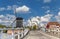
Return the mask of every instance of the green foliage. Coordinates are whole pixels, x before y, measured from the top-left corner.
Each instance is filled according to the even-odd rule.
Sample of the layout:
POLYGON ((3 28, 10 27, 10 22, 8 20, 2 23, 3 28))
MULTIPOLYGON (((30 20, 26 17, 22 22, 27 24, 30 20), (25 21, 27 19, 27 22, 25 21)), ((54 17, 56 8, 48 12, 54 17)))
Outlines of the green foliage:
POLYGON ((30 31, 31 29, 31 27, 29 26, 25 27, 28 28, 30 31))
POLYGON ((5 27, 7 26, 0 24, 0 28, 12 28, 12 26, 5 27))
POLYGON ((32 30, 32 26, 28 28, 30 29, 28 30, 32 30))
POLYGON ((33 30, 36 30, 37 28, 37 26, 35 24, 33 27, 33 30))
POLYGON ((9 27, 5 27, 8 28, 12 28, 10 25, 9 27))
POLYGON ((0 23, 0 28, 6 28, 6 26, 5 25, 1 25, 0 23))
MULTIPOLYGON (((0 23, 0 28, 6 28, 6 26, 5 25, 1 25, 0 23)), ((3 30, 4 33, 8 32, 6 31, 8 30, 3 30)))
POLYGON ((7 30, 3 30, 4 33, 7 33, 7 30))

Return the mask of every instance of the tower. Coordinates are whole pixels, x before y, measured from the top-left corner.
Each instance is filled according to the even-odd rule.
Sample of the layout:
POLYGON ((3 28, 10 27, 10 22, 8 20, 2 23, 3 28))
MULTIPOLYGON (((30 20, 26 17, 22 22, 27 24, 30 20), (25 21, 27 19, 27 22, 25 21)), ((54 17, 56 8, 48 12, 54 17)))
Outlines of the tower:
POLYGON ((19 17, 17 17, 16 20, 16 27, 20 28, 23 27, 23 18, 19 17))

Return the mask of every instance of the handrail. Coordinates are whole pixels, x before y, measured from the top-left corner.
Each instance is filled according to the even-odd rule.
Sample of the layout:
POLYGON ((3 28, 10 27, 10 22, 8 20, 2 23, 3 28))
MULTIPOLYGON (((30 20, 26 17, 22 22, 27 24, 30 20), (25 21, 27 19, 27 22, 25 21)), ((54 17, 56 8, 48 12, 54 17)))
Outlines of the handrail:
MULTIPOLYGON (((12 33, 11 38, 14 39, 15 39, 16 36, 18 36, 18 39, 20 39, 24 37, 25 35, 26 37, 26 35, 29 31, 30 30, 26 29, 22 32, 18 32, 17 34, 12 33), (21 36, 20 37, 20 35, 21 35, 21 36)), ((9 38, 6 36, 5 36, 5 37, 9 38)), ((7 30, 9 29, 4 29, 7 30)), ((4 30, 3 28, 2 30, 4 30)), ((1 29, 0 28, 0 30, 1 30, 1 29)))

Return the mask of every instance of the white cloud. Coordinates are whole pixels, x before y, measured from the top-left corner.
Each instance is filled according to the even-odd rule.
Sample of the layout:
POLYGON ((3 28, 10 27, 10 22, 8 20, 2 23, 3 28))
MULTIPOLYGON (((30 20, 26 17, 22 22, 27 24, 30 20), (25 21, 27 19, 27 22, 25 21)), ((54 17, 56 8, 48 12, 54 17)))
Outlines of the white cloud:
POLYGON ((16 12, 28 12, 30 8, 25 5, 24 5, 21 7, 16 8, 16 12))
POLYGON ((11 6, 7 6, 6 10, 13 10, 18 7, 17 5, 13 5, 11 6))
POLYGON ((58 12, 58 15, 60 15, 60 12, 58 12))
POLYGON ((19 7, 16 5, 12 5, 14 6, 10 6, 2 7, 1 6, 0 11, 9 10, 13 10, 15 12, 14 10, 16 9, 16 13, 22 13, 20 12, 24 13, 28 13, 27 12, 31 13, 29 10, 31 9, 25 5, 19 7))
POLYGON ((12 8, 12 6, 7 6, 7 10, 11 10, 12 8))
POLYGON ((41 22, 49 22, 51 18, 53 15, 52 14, 48 14, 46 15, 41 17, 41 22))
POLYGON ((1 6, 0 11, 8 10, 12 10, 12 6, 8 6, 6 7, 2 7, 1 6))
POLYGON ((37 27, 40 22, 40 17, 38 16, 34 17, 30 18, 32 19, 28 19, 28 26, 30 26, 37 25, 37 27))
POLYGON ((59 23, 60 21, 60 12, 59 10, 58 15, 55 16, 56 19, 59 23))
POLYGON ((43 0, 45 4, 46 3, 50 3, 52 1, 50 0, 43 0))
POLYGON ((10 15, 8 14, 6 15, 0 15, 0 24, 2 24, 8 26, 15 20, 15 16, 14 15, 10 15))
POLYGON ((49 10, 48 10, 44 13, 49 13, 51 11, 49 10))
POLYGON ((12 6, 0 7, 0 11, 9 10, 13 10, 18 6, 16 5, 12 5, 12 6))
POLYGON ((3 18, 4 16, 5 15, 0 15, 0 18, 3 18))
POLYGON ((48 10, 46 11, 50 10, 50 7, 48 6, 43 6, 41 8, 44 10, 48 10))
POLYGON ((60 16, 55 16, 56 19, 59 23, 60 21, 60 16))
POLYGON ((3 6, 1 9, 0 7, 0 11, 4 11, 5 9, 3 6))
POLYGON ((35 24, 39 26, 40 25, 42 25, 40 23, 44 24, 43 25, 50 21, 50 20, 53 15, 52 14, 48 14, 40 17, 39 16, 33 17, 30 19, 28 19, 28 26, 31 26, 35 24))

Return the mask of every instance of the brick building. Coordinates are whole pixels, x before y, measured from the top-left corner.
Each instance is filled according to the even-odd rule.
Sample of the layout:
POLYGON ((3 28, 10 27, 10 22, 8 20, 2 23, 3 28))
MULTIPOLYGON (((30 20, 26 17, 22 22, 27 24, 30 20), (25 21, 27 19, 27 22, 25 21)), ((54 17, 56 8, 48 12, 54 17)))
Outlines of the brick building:
POLYGON ((58 31, 60 28, 60 24, 57 22, 49 22, 46 27, 46 30, 51 31, 55 31, 53 30, 58 31))

